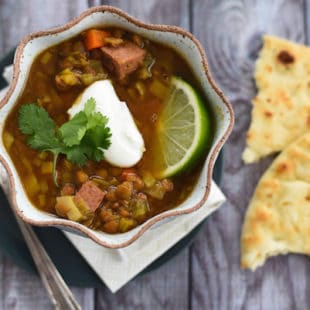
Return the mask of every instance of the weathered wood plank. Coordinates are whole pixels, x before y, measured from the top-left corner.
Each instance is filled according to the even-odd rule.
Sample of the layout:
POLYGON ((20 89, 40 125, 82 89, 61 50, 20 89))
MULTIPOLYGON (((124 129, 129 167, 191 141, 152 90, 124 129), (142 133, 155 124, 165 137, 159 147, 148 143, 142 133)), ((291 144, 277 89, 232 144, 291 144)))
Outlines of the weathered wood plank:
MULTIPOLYGON (((264 267, 254 273, 239 270, 239 238, 243 215, 258 178, 270 162, 266 160, 258 164, 245 167, 241 161, 241 152, 244 146, 244 134, 249 124, 250 98, 256 93, 252 79, 253 65, 260 43, 260 35, 265 32, 276 34, 301 42, 305 41, 303 7, 303 0, 253 1, 232 0, 234 1, 200 0, 191 1, 193 7, 190 15, 190 1, 157 1, 120 0, 109 2, 127 11, 132 15, 148 22, 175 24, 188 29, 192 23, 194 33, 206 47, 210 65, 216 80, 233 103, 237 117, 234 131, 226 147, 226 160, 224 182, 224 189, 230 203, 212 216, 192 248, 191 265, 191 283, 188 282, 188 265, 189 251, 187 250, 158 270, 134 280, 114 296, 105 288, 98 292, 97 309, 130 309, 134 308, 149 309, 241 309, 305 309, 310 307, 310 287, 307 275, 310 271, 309 260, 302 256, 290 256, 271 259, 264 267), (188 294, 192 286, 192 295, 188 294)), ((1 0, 0 5, 0 55, 5 53, 12 47, 27 33, 62 23, 76 15, 88 5, 99 5, 102 1, 96 0, 70 2, 57 0, 45 2, 43 7, 40 0, 18 1, 1 0), (35 9, 40 3, 40 10, 35 9)), ((35 309, 50 308, 49 302, 39 280, 16 267, 5 258, 0 257, 0 309, 35 309)), ((94 290, 73 289, 84 309, 94 309, 94 290)), ((309 0, 305 0, 308 4, 306 12, 310 16, 309 0)), ((102 4, 109 4, 107 0, 102 4)))
POLYGON ((1 24, 0 31, 0 35, 1 39, 0 44, 0 55, 3 55, 16 45, 24 36, 32 32, 46 29, 60 25, 75 17, 88 7, 88 3, 87 0, 66 1, 56 0, 43 2, 39 0, 33 0, 29 1, 17 0, 12 1, 8 0, 0 0, 0 20, 1 24))
POLYGON ((132 0, 102 0, 101 3, 105 5, 112 5, 121 9, 133 16, 146 22, 151 23, 166 24, 177 25, 182 27, 189 30, 189 7, 190 5, 189 0, 184 0, 180 1, 176 0, 171 0, 167 1, 163 0, 150 0, 146 1, 132 0))
POLYGON ((304 1, 245 1, 237 0, 231 1, 199 0, 193 2, 193 31, 206 48, 210 66, 216 81, 233 104, 236 116, 236 126, 225 148, 225 172, 223 182, 223 188, 229 200, 225 207, 212 216, 205 227, 204 232, 193 245, 192 258, 192 286, 191 309, 307 309, 310 304, 310 285, 308 275, 310 270, 309 259, 305 257, 292 255, 270 259, 265 265, 254 273, 240 270, 239 265, 240 256, 239 241, 244 212, 259 178, 270 162, 268 159, 254 165, 243 166, 241 155, 245 142, 245 133, 250 123, 251 99, 255 93, 255 86, 252 78, 255 59, 261 44, 261 34, 266 33, 278 35, 299 42, 305 42, 304 21, 304 1))
MULTIPOLYGON (((159 269, 147 275, 139 277, 133 280, 117 293, 113 295, 106 289, 98 291, 97 305, 97 309, 188 309, 188 291, 189 287, 188 278, 188 250, 186 250, 177 257, 159 269)), ((149 1, 126 0, 124 1, 103 1, 103 4, 112 4, 124 10, 133 16, 147 22, 180 25, 185 28, 189 28, 188 1, 176 1, 178 0, 162 1, 155 0, 149 1)))
MULTIPOLYGON (((7 0, 2 0, 0 3, 0 55, 4 55, 17 44, 20 39, 31 32, 45 29, 65 23, 80 13, 87 8, 88 4, 87 0, 80 0, 72 2, 59 0, 47 1, 34 0, 28 1, 17 0, 13 1, 7 0)), ((47 309, 51 308, 50 302, 40 281, 37 277, 28 274, 11 263, 7 258, 0 257, 0 309, 47 309)), ((94 309, 94 296, 95 294, 93 289, 73 289, 73 292, 84 309, 94 309)))
POLYGON ((304 10, 305 18, 305 24, 306 40, 307 44, 310 44, 310 0, 304 0, 304 4, 305 8, 304 10))
POLYGON ((17 268, 8 260, 4 258, 3 265, 4 271, 0 281, 2 282, 1 285, 2 293, 4 298, 2 302, 3 306, 3 309, 37 309, 41 308, 48 309, 52 309, 51 305, 44 289, 42 289, 42 285, 37 277, 30 275, 26 272, 17 268))
MULTIPOLYGON (((0 309, 8 310, 11 309, 52 309, 48 296, 43 288, 39 279, 35 276, 30 274, 25 271, 20 269, 15 266, 7 259, 3 258, 2 263, 3 273, 2 271, 3 279, 0 283, 0 297, 2 296, 0 304, 0 309)), ((72 291, 78 302, 82 305, 83 309, 94 309, 94 289, 83 289, 73 288, 72 291)))
POLYGON ((98 290, 97 301, 97 305, 96 309, 100 310, 111 309, 125 310, 130 309, 150 309, 154 310, 171 309, 176 309, 180 310, 184 309, 188 309, 188 250, 184 250, 182 253, 158 269, 148 274, 139 277, 133 280, 113 296, 108 289, 98 290))

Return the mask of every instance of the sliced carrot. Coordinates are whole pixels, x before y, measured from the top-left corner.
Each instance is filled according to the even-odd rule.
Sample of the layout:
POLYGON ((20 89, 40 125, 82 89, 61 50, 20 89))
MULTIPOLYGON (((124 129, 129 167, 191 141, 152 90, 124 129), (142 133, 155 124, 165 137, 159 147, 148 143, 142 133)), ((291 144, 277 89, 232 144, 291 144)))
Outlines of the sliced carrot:
POLYGON ((86 32, 84 38, 84 43, 85 47, 87 50, 91 50, 97 48, 99 48, 105 45, 105 38, 110 36, 110 33, 106 31, 103 30, 91 29, 87 31, 86 32))

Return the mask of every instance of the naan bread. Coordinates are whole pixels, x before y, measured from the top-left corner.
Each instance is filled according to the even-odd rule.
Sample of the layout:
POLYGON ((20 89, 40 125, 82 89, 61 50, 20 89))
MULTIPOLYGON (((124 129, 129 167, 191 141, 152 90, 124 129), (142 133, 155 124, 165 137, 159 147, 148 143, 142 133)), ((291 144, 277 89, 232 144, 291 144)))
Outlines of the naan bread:
POLYGON ((263 46, 256 64, 255 79, 258 90, 257 96, 253 99, 252 121, 246 139, 247 146, 243 154, 243 160, 247 163, 255 162, 261 158, 275 152, 281 151, 288 145, 298 137, 310 129, 310 48, 271 36, 263 36, 263 46))
POLYGON ((278 254, 284 254, 290 252, 307 254, 310 255, 310 131, 286 148, 276 159, 262 177, 256 189, 247 211, 243 228, 241 239, 241 266, 244 268, 249 268, 253 270, 264 263, 267 258, 278 254))

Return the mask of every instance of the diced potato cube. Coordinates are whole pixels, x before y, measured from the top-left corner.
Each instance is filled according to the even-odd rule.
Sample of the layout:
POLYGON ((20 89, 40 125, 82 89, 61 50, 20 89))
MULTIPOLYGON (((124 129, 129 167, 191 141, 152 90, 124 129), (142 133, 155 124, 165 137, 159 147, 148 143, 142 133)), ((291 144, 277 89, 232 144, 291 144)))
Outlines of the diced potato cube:
POLYGON ((40 186, 36 178, 33 174, 30 174, 25 177, 24 185, 29 196, 35 196, 40 190, 40 186))
POLYGON ((49 62, 52 56, 53 55, 49 52, 45 52, 41 58, 41 63, 45 65, 49 62))
POLYGON ((21 160, 23 164, 25 169, 27 169, 29 173, 32 173, 32 167, 30 163, 25 157, 21 157, 21 160))
POLYGON ((14 137, 8 132, 6 132, 8 131, 4 132, 3 137, 4 144, 7 149, 11 149, 10 148, 12 145, 14 141, 14 137))
POLYGON ((47 158, 48 154, 47 152, 43 151, 44 152, 40 152, 38 156, 41 160, 45 160, 47 158))
POLYGON ((144 217, 147 213, 149 209, 148 201, 143 199, 134 199, 131 201, 132 213, 134 218, 136 219, 140 219, 144 217))
POLYGON ((119 224, 119 228, 120 232, 126 232, 137 225, 136 221, 132 219, 128 218, 121 218, 119 224))
POLYGON ((76 222, 83 220, 83 215, 74 202, 74 196, 61 196, 56 198, 56 203, 55 207, 56 213, 60 216, 76 222))
POLYGON ((151 92, 153 94, 159 98, 164 99, 166 96, 168 89, 164 84, 157 79, 154 79, 150 85, 149 89, 151 92))
POLYGON ((72 208, 68 211, 67 216, 67 218, 70 220, 77 222, 82 221, 84 217, 83 216, 79 210, 78 208, 72 208))
POLYGON ((83 215, 89 215, 87 214, 91 213, 90 207, 88 205, 83 199, 77 199, 77 197, 75 197, 74 201, 77 207, 80 211, 82 214, 83 215))
POLYGON ((143 173, 143 177, 142 177, 146 187, 149 188, 153 186, 156 182, 156 180, 153 175, 149 172, 148 173, 147 171, 143 173))
POLYGON ((46 200, 45 195, 40 194, 38 197, 40 207, 44 207, 46 203, 46 200))
POLYGON ((42 162, 41 171, 44 174, 52 174, 53 172, 53 163, 50 161, 48 161, 43 163, 42 162))
POLYGON ((40 185, 40 189, 41 193, 45 194, 46 192, 47 194, 48 189, 48 185, 46 181, 45 180, 41 180, 40 185))
POLYGON ((135 85, 135 87, 137 90, 140 96, 143 97, 145 93, 145 87, 143 83, 141 82, 137 82, 135 85))
POLYGON ((146 193, 152 197, 158 199, 162 200, 164 196, 166 192, 166 191, 160 182, 156 182, 153 186, 145 190, 146 193))

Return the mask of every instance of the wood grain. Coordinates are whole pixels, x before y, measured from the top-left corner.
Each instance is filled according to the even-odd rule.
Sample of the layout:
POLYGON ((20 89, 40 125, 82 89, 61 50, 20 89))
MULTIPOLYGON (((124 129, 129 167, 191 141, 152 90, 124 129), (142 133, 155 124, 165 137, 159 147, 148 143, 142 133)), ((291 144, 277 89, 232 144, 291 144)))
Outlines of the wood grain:
POLYGON ((53 1, 46 1, 42 6, 42 1, 38 0, 25 1, 21 0, 16 0, 12 1, 8 0, 0 0, 0 20, 1 24, 0 31, 0 54, 5 54, 11 49, 26 35, 32 32, 46 29, 60 25, 68 21, 79 14, 89 6, 86 0, 66 1, 57 0, 53 1))
POLYGON ((193 1, 193 32, 205 46, 211 69, 216 80, 233 104, 236 116, 236 124, 232 134, 225 148, 225 160, 223 188, 230 201, 208 221, 203 233, 194 244, 192 254, 192 293, 191 304, 193 309, 306 309, 310 306, 309 282, 308 278, 310 267, 308 258, 294 255, 273 258, 267 262, 265 266, 254 273, 240 270, 239 265, 240 256, 239 241, 243 216, 258 179, 269 164, 270 158, 257 164, 244 166, 241 160, 241 154, 244 147, 245 133, 250 123, 251 99, 255 93, 255 86, 252 79, 255 59, 261 44, 261 34, 268 33, 277 35, 299 42, 305 42, 304 21, 304 1, 237 1, 214 1, 193 1), (206 12, 208 12, 208 18, 204 18, 206 12))
MULTIPOLYGON (((3 259, 1 265, 3 269, 0 281, 0 309, 6 310, 21 309, 46 309, 52 309, 49 299, 38 277, 31 275, 27 272, 16 267, 7 259, 3 259)), ((72 291, 80 305, 82 306, 82 309, 95 309, 95 289, 88 289, 72 288, 72 291)))
POLYGON ((167 1, 161 0, 160 1, 156 0, 141 1, 137 0, 104 0, 100 2, 105 5, 112 5, 121 9, 125 11, 136 18, 149 23, 166 24, 177 25, 189 29, 189 0, 184 0, 180 1, 176 0, 171 0, 167 1))
POLYGON ((148 274, 139 277, 133 280, 113 296, 107 289, 99 290, 98 292, 97 305, 98 309, 116 309, 120 310, 135 309, 150 309, 154 310, 171 309, 188 309, 189 305, 188 300, 189 285, 188 280, 189 275, 188 262, 188 251, 186 248, 183 252, 160 268, 148 274))
MULTIPOLYGON (((239 241, 241 226, 246 208, 259 177, 269 164, 271 159, 267 159, 257 164, 244 166, 241 161, 241 153, 244 147, 245 133, 250 123, 251 99, 255 93, 255 86, 252 79, 254 64, 261 42, 261 34, 266 33, 276 34, 298 42, 310 42, 310 0, 220 0, 151 0, 147 1, 135 0, 117 0, 113 1, 89 0, 62 0, 44 1, 44 6, 40 0, 0 0, 0 55, 5 55, 25 34, 66 22, 89 6, 104 4, 114 5, 147 22, 179 25, 194 32, 206 49, 210 66, 216 81, 233 104, 236 115, 236 124, 232 134, 225 148, 225 161, 223 187, 229 202, 211 217, 190 249, 186 249, 178 256, 154 272, 135 279, 114 295, 106 289, 72 289, 84 309, 199 309, 310 309, 310 281, 307 276, 310 272, 309 257, 294 255, 273 258, 254 273, 240 270, 239 265, 239 241)), ((39 279, 18 268, 7 259, 0 255, 0 310, 13 309, 50 309, 50 305, 39 279)))
MULTIPOLYGON (((25 1, 21 0, 2 0, 0 3, 0 55, 4 55, 17 45, 18 41, 31 32, 49 28, 65 23, 80 13, 88 7, 87 0, 78 0, 73 2, 57 0, 51 1, 45 1, 43 6, 42 1, 38 0, 25 1)), ((0 309, 50 309, 50 302, 38 278, 29 274, 15 266, 7 259, 0 257, 0 309)), ((94 309, 94 289, 73 289, 73 292, 84 309, 94 309)))

